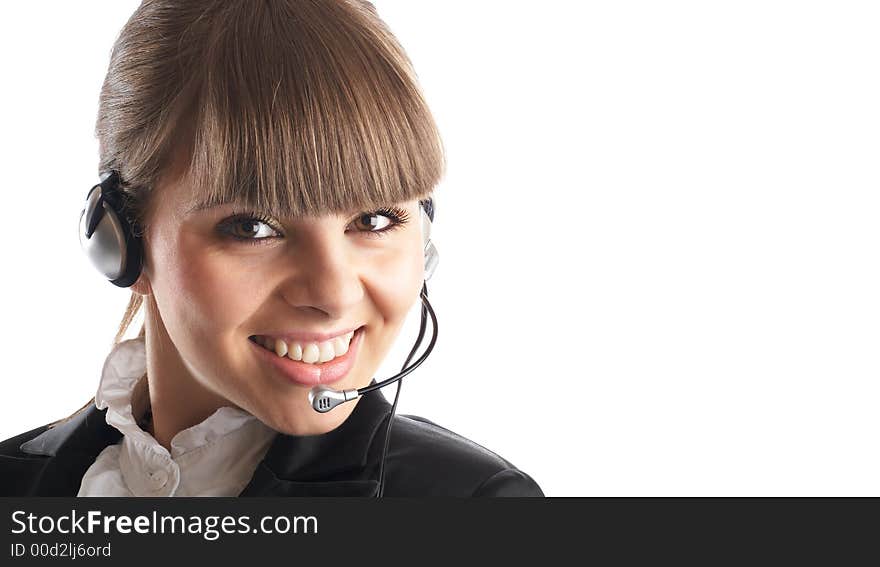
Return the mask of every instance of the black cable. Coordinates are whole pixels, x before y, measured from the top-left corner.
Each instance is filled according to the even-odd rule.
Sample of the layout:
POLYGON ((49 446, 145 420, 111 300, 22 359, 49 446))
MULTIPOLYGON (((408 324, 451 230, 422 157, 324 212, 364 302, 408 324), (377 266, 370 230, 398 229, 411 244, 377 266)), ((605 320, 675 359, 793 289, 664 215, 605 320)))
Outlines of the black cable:
MULTIPOLYGON (((385 462, 389 445, 391 428, 398 401, 403 379, 402 376, 397 382, 396 390, 393 404, 388 419, 388 424, 386 430, 379 475, 379 487, 376 498, 383 498, 384 490, 384 486, 385 462)), ((428 292, 425 281, 423 283, 421 294, 424 299, 422 303, 419 333, 414 345, 402 367, 401 370, 405 369, 421 344, 426 330, 426 322, 429 308, 429 302, 427 302, 428 292)), ((432 340, 427 349, 425 354, 422 359, 432 350, 437 337, 437 322, 432 308, 431 311, 433 326, 432 340)), ((419 365, 417 363, 414 368, 419 365)))
MULTIPOLYGON (((372 391, 377 390, 403 378, 420 366, 429 355, 433 349, 437 338, 437 321, 436 316, 427 298, 427 288, 425 283, 423 283, 421 296, 423 301, 422 316, 424 325, 424 318, 426 314, 432 318, 433 332, 431 340, 426 350, 422 354, 412 365, 407 368, 408 358, 401 371, 394 376, 372 385, 357 389, 357 395, 361 396, 372 391)), ((424 335, 424 331, 419 335, 419 339, 410 354, 410 358, 420 344, 421 340, 424 335)))

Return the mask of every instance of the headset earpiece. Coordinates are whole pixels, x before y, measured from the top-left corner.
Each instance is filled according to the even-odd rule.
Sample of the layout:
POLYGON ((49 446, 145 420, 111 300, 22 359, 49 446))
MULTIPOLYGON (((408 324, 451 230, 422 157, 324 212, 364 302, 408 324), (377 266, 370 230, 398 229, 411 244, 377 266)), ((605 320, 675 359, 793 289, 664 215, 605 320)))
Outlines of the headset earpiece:
POLYGON ((120 287, 128 287, 136 282, 141 272, 143 255, 141 238, 135 235, 126 217, 122 212, 122 199, 118 191, 119 177, 118 172, 112 171, 102 174, 100 183, 91 188, 80 216, 79 231, 80 245, 94 267, 112 283, 120 287))
POLYGON ((423 243, 424 253, 424 280, 427 281, 432 275, 439 261, 439 253, 430 238, 431 232, 431 228, 434 216, 434 207, 433 198, 420 201, 420 215, 422 226, 423 243))

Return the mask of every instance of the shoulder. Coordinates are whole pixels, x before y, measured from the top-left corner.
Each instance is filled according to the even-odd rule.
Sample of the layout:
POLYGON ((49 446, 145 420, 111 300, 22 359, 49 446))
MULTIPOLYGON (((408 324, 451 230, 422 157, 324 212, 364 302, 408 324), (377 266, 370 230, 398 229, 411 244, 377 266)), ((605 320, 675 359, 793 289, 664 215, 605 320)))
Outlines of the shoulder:
POLYGON ((28 457, 29 455, 20 450, 20 446, 24 443, 36 437, 44 432, 48 429, 49 425, 47 424, 9 438, 0 442, 0 456, 17 457, 28 457))
POLYGON ((25 453, 19 448, 22 444, 36 437, 48 429, 48 425, 45 425, 0 441, 0 492, 0 496, 20 496, 29 495, 34 481, 39 475, 48 460, 46 457, 25 453))
MULTIPOLYGON (((393 496, 544 496, 540 487, 530 476, 499 455, 471 440, 425 418, 412 415, 396 415, 393 424, 387 465, 385 495, 393 496)), ((379 435, 379 446, 384 442, 383 427, 379 435)))

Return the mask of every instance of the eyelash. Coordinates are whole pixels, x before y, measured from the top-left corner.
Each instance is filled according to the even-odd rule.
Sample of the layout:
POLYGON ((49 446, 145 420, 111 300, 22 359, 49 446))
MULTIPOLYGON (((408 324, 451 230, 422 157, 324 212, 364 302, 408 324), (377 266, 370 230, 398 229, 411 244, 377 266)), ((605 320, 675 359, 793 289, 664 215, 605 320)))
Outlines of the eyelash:
MULTIPOLYGON (((277 237, 248 238, 234 234, 231 228, 245 221, 256 221, 265 224, 275 232, 283 232, 275 225, 273 220, 264 214, 253 211, 239 213, 235 212, 229 217, 221 222, 219 226, 220 232, 233 240, 255 246, 264 244, 264 241, 269 241, 277 237)), ((371 238, 383 238, 389 233, 399 228, 408 222, 409 216, 405 210, 398 207, 385 207, 358 215, 352 222, 365 215, 380 215, 391 219, 391 224, 382 229, 373 231, 362 231, 371 238)))

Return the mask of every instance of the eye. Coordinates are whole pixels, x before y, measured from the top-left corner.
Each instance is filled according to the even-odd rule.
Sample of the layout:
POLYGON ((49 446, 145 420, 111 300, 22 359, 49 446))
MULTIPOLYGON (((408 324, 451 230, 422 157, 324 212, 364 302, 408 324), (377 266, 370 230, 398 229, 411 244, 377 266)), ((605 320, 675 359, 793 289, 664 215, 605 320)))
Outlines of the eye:
POLYGON ((385 207, 375 211, 363 213, 354 219, 351 224, 358 230, 376 236, 383 236, 387 233, 405 224, 408 220, 408 215, 406 211, 398 207, 385 207))
POLYGON ((241 214, 236 214, 222 221, 218 228, 222 233, 240 241, 250 241, 253 245, 271 238, 281 236, 278 230, 274 228, 271 220, 263 215, 255 213, 245 213, 241 214))

